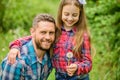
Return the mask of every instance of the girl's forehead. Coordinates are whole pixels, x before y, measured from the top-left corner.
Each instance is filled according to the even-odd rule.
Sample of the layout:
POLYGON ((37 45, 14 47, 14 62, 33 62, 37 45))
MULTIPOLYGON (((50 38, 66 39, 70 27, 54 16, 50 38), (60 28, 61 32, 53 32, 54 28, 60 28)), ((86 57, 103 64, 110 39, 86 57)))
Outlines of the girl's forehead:
POLYGON ((70 5, 68 4, 72 5, 75 5, 80 6, 80 3, 76 0, 65 0, 67 1, 63 2, 63 5, 70 5))
POLYGON ((72 7, 74 5, 75 5, 73 1, 73 0, 71 2, 72 7))
POLYGON ((78 7, 74 5, 69 5, 71 4, 63 6, 63 12, 65 10, 69 11, 67 10, 76 10, 74 11, 79 10, 80 10, 79 7, 78 7))

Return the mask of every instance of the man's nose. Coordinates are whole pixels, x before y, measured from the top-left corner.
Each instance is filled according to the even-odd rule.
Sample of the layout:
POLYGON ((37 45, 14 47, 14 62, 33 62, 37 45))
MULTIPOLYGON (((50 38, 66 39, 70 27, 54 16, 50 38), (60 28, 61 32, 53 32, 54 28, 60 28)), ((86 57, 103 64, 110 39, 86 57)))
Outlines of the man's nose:
POLYGON ((50 34, 48 33, 45 35, 46 39, 50 39, 50 34))

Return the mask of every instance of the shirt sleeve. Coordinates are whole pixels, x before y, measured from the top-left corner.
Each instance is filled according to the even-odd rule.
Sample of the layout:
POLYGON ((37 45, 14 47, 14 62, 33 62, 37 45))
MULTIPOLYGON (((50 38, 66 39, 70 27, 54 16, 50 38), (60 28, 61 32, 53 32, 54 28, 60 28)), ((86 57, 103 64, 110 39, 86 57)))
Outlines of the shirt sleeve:
POLYGON ((20 80, 22 71, 22 64, 18 62, 16 62, 16 63, 12 65, 7 62, 7 60, 4 60, 1 65, 1 70, 2 68, 1 73, 2 71, 1 76, 1 80, 20 80))
POLYGON ((90 40, 87 34, 84 34, 84 38, 82 48, 82 59, 79 61, 75 62, 78 66, 78 68, 76 72, 78 76, 79 75, 86 74, 90 72, 92 68, 92 62, 91 51, 90 40))
POLYGON ((32 36, 28 36, 26 37, 20 38, 10 43, 9 46, 10 50, 12 48, 16 48, 20 49, 20 47, 28 42, 32 39, 32 36))

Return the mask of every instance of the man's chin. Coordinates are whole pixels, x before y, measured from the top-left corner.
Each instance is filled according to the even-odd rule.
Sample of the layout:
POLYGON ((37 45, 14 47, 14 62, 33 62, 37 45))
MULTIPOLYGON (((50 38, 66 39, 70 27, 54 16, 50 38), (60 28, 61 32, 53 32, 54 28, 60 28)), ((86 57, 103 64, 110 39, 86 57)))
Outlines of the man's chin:
POLYGON ((49 47, 44 47, 46 48, 41 47, 38 49, 45 51, 49 50, 51 48, 49 47))

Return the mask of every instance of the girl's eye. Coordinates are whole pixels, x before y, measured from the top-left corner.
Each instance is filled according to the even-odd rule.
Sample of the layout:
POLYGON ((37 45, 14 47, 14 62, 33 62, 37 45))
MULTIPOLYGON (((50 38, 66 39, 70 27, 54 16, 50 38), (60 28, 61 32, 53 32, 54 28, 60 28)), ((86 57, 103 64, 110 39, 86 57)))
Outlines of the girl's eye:
POLYGON ((68 13, 64 13, 65 16, 68 16, 70 14, 68 13))
POLYGON ((75 13, 74 12, 73 17, 77 17, 78 15, 79 14, 75 13))

